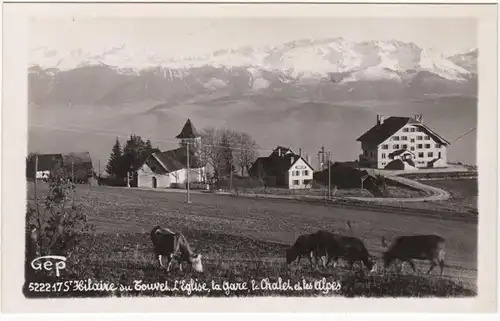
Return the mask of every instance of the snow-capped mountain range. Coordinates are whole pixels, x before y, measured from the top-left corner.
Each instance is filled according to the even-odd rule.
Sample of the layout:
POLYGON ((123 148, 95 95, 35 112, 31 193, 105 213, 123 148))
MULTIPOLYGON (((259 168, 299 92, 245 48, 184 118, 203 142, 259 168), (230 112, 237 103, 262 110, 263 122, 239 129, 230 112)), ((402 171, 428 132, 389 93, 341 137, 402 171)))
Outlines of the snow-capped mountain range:
POLYGON ((326 76, 330 73, 353 72, 357 75, 349 79, 381 77, 398 78, 397 74, 411 71, 426 70, 446 79, 460 81, 465 80, 472 71, 461 67, 443 53, 432 49, 421 48, 412 43, 393 41, 352 42, 341 38, 320 40, 299 40, 272 47, 253 48, 249 47, 221 50, 197 57, 183 57, 177 58, 161 57, 153 52, 145 50, 141 52, 130 50, 124 45, 110 48, 104 48, 98 51, 78 49, 64 52, 45 47, 37 47, 30 51, 30 63, 45 68, 56 68, 60 70, 68 70, 80 67, 102 64, 131 71, 159 67, 182 70, 207 66, 231 68, 238 67, 254 67, 269 71, 281 71, 294 78, 300 75, 315 76, 326 76))
MULTIPOLYGON (((164 57, 147 50, 139 51, 128 48, 124 45, 96 50, 77 49, 64 52, 45 47, 37 47, 30 51, 30 85, 36 96, 53 96, 59 86, 69 89, 69 84, 74 83, 89 87, 84 81, 102 77, 102 72, 116 87, 129 86, 132 81, 144 91, 150 91, 150 86, 163 87, 176 82, 183 82, 182 91, 194 91, 235 90, 266 91, 282 91, 286 87, 304 87, 327 83, 348 86, 348 92, 354 91, 357 83, 386 81, 395 82, 407 89, 411 87, 413 92, 427 86, 431 91, 442 90, 455 93, 460 93, 463 87, 476 80, 477 69, 477 49, 451 55, 434 50, 420 47, 412 43, 397 41, 381 41, 355 42, 340 38, 316 40, 305 39, 274 46, 225 49, 195 57, 164 57), (148 79, 139 83, 137 79, 133 80, 129 77, 148 79)), ((92 97, 89 102, 101 101, 109 93, 100 92, 101 97, 92 97)), ((114 97, 118 88, 109 88, 114 97)))

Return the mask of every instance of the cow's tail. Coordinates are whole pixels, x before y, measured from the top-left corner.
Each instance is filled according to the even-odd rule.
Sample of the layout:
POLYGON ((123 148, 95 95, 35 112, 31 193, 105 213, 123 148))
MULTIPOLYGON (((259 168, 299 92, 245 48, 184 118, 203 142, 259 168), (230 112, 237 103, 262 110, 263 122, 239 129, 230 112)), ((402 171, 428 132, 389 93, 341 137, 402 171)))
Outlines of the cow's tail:
POLYGON ((350 233, 351 236, 354 236, 354 234, 351 223, 350 221, 347 221, 346 224, 350 233))

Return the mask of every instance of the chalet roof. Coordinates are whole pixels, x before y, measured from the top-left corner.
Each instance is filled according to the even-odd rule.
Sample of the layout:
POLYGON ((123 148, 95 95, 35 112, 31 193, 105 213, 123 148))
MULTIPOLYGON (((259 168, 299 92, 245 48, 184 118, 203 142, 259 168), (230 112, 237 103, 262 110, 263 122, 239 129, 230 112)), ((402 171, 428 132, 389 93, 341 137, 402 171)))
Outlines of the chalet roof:
MULTIPOLYGON (((167 172, 173 172, 187 167, 187 154, 186 147, 179 147, 179 148, 163 152, 158 152, 153 154, 154 157, 156 157, 167 172)), ((189 151, 190 155, 189 160, 190 168, 198 168, 202 167, 201 161, 197 158, 194 151, 191 148, 189 151)))
POLYGON ((63 164, 63 158, 62 154, 39 154, 38 157, 37 170, 40 171, 49 171, 53 169, 57 162, 61 165, 63 164))
POLYGON ((189 118, 186 122, 179 135, 178 135, 175 137, 179 139, 188 138, 195 138, 200 137, 200 136, 196 130, 196 129, 189 118))
POLYGON ((288 153, 295 154, 290 148, 285 147, 281 146, 277 146, 273 151, 272 154, 279 154, 280 151, 282 155, 284 155, 288 153))
POLYGON ((425 125, 411 117, 393 117, 395 116, 387 118, 389 119, 384 120, 382 124, 378 124, 374 126, 369 130, 357 139, 357 141, 366 142, 370 144, 379 145, 394 134, 403 127, 408 124, 412 124, 417 125, 424 129, 424 131, 435 139, 446 145, 449 145, 449 142, 425 125))

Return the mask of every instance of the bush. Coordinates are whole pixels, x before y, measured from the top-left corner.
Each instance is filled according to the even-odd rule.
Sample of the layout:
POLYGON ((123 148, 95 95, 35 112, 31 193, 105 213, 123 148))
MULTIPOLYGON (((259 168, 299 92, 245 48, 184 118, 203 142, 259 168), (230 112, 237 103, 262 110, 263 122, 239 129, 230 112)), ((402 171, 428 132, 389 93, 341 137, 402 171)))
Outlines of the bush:
POLYGON ((59 177, 50 181, 49 190, 42 205, 39 199, 35 193, 35 204, 28 206, 26 216, 26 255, 25 270, 26 282, 33 281, 48 281, 56 277, 52 274, 38 274, 28 264, 37 256, 55 255, 63 256, 72 261, 72 269, 68 270, 70 274, 80 277, 84 275, 89 267, 88 263, 82 265, 81 261, 86 259, 93 249, 93 244, 87 243, 84 248, 80 245, 84 239, 95 237, 94 226, 88 223, 87 214, 87 209, 81 205, 76 205, 73 196, 75 185, 67 180, 59 177))

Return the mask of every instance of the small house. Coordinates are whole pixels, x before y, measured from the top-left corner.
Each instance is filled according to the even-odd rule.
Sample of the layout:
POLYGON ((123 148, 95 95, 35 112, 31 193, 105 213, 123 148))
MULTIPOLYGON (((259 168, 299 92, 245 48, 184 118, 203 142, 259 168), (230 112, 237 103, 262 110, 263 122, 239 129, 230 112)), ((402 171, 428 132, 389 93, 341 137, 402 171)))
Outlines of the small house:
POLYGON ((312 183, 314 169, 305 158, 284 147, 279 146, 267 157, 259 157, 252 165, 250 172, 250 176, 262 179, 266 182, 267 185, 292 189, 302 189, 309 188, 312 183))

